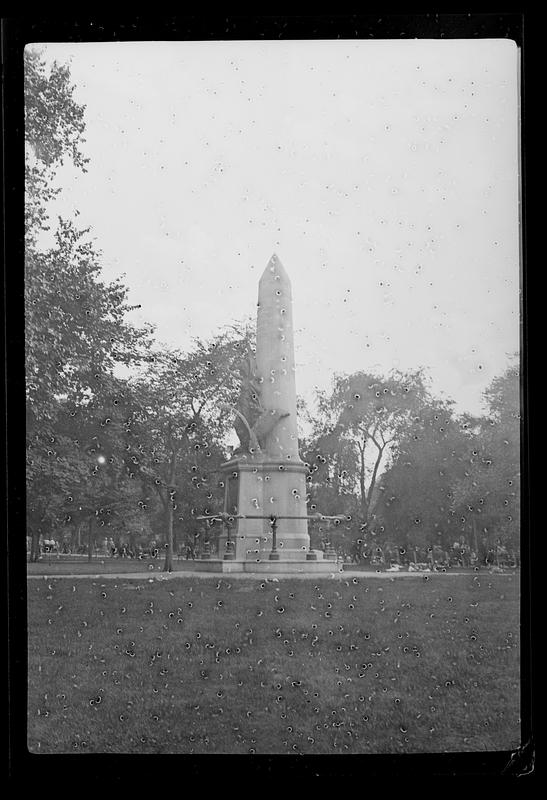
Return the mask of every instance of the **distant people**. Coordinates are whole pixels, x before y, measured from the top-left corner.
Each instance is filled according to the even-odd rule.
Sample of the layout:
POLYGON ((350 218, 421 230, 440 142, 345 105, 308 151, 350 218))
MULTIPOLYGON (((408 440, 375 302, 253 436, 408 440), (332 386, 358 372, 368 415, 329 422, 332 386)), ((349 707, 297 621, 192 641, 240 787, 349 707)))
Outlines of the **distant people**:
POLYGON ((435 570, 446 570, 449 566, 449 562, 447 554, 438 544, 433 547, 433 562, 435 570))
POLYGON ((384 563, 384 554, 382 549, 379 545, 375 549, 373 556, 372 562, 375 564, 380 565, 384 563))
POLYGON ((504 567, 507 565, 508 555, 507 549, 499 542, 496 547, 496 562, 498 566, 504 567))
POLYGON ((362 545, 358 542, 354 542, 351 552, 351 562, 358 564, 361 562, 362 556, 362 545))

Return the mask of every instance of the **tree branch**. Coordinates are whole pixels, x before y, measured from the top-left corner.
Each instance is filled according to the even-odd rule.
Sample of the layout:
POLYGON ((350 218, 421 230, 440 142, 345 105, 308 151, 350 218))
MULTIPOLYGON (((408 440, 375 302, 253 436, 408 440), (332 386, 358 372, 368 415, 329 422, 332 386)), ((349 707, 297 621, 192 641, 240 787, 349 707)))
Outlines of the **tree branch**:
POLYGON ((382 459, 384 447, 378 449, 379 451, 376 460, 371 478, 367 495, 367 504, 370 508, 370 504, 373 490, 376 482, 378 470, 382 459))
POLYGON ((374 444, 380 452, 383 448, 383 445, 382 445, 376 440, 375 435, 371 434, 370 437, 374 444))

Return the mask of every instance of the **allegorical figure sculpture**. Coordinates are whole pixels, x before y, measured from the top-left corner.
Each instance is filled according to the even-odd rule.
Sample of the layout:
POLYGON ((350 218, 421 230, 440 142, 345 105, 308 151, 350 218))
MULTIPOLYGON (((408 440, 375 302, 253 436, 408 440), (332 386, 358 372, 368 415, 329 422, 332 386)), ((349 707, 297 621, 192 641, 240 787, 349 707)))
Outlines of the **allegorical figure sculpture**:
POLYGON ((257 456, 267 450, 268 436, 280 420, 288 416, 289 412, 284 412, 277 409, 265 409, 261 401, 261 379, 257 371, 255 355, 249 351, 243 359, 238 368, 240 379, 240 392, 236 406, 232 409, 236 415, 234 427, 240 443, 233 455, 246 455, 257 456))

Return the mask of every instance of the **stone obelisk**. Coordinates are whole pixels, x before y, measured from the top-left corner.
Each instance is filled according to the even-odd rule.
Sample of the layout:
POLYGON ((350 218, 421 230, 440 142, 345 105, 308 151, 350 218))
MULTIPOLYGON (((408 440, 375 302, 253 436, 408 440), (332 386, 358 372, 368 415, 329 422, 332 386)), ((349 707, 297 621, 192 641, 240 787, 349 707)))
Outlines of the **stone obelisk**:
POLYGON ((290 280, 279 258, 274 253, 259 282, 256 341, 256 360, 261 392, 261 402, 266 409, 286 414, 268 435, 265 448, 269 457, 299 463, 294 352, 294 338, 292 314, 292 294, 290 280))
POLYGON ((256 352, 254 360, 253 391, 259 410, 252 426, 254 447, 223 465, 226 476, 225 510, 239 517, 234 523, 236 560, 263 562, 269 559, 272 547, 272 527, 268 518, 272 516, 279 517, 276 528, 279 559, 287 561, 305 561, 309 546, 306 498, 306 468, 299 456, 298 441, 291 283, 279 258, 274 253, 260 279, 258 298, 256 352))

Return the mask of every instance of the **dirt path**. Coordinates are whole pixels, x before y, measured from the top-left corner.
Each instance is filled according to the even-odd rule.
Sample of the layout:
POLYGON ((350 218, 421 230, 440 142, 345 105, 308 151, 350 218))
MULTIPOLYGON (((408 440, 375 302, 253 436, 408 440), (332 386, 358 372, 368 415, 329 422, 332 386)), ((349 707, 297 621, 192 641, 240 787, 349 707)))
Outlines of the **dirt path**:
MULTIPOLYGON (((224 573, 183 571, 167 573, 162 572, 152 573, 137 572, 133 573, 54 574, 56 573, 27 575, 27 579, 48 580, 55 579, 134 580, 159 581, 190 578, 215 579, 253 579, 263 581, 276 581, 284 579, 310 579, 317 580, 327 578, 340 580, 350 578, 375 579, 383 579, 420 578, 434 576, 441 576, 447 578, 475 574, 492 574, 483 571, 479 573, 459 572, 387 572, 348 570, 340 571, 322 574, 314 573, 224 573)), ((509 571, 502 573, 494 573, 501 575, 514 575, 516 572, 509 571)))

